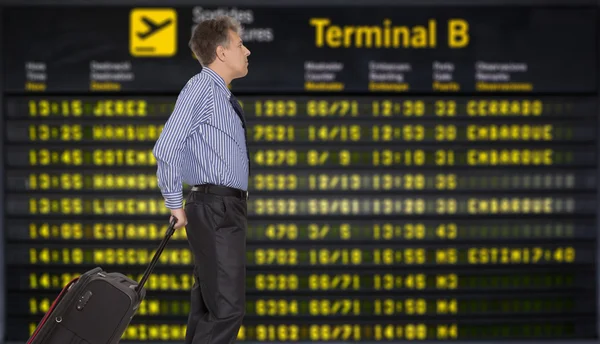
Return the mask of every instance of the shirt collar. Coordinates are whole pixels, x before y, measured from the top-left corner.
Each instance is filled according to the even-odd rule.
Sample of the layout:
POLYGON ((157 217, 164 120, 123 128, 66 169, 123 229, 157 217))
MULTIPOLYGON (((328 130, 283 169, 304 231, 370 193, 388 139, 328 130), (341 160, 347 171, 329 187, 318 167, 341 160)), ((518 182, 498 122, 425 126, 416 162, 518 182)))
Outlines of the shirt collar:
POLYGON ((207 67, 203 67, 202 72, 208 75, 225 93, 228 97, 231 95, 231 91, 229 90, 222 77, 217 74, 216 72, 211 69, 207 67))

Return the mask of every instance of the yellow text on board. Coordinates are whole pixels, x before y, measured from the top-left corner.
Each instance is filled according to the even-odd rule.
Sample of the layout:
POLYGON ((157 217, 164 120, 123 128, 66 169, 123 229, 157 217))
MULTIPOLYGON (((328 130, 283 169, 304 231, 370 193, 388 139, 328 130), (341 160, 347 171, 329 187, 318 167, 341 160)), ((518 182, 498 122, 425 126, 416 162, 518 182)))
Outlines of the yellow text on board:
MULTIPOLYGON (((426 25, 406 26, 393 26, 391 19, 384 19, 382 25, 334 25, 329 18, 311 18, 309 22, 315 29, 315 43, 316 47, 344 48, 438 48, 438 22, 431 18, 426 25)), ((469 45, 469 23, 463 19, 450 19, 447 23, 447 45, 451 48, 463 48, 469 45)))

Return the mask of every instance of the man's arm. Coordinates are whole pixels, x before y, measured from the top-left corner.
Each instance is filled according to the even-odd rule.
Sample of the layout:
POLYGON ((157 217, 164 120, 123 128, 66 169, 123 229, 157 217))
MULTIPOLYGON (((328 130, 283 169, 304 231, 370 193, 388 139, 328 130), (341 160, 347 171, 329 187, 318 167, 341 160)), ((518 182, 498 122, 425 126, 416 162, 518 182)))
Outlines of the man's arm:
POLYGON ((210 86, 197 80, 196 82, 186 84, 178 96, 174 109, 166 123, 153 149, 153 154, 157 161, 157 171, 158 185, 165 200, 165 206, 170 209, 177 209, 182 208, 183 200, 182 190, 181 155, 187 139, 210 114, 213 94, 210 86))

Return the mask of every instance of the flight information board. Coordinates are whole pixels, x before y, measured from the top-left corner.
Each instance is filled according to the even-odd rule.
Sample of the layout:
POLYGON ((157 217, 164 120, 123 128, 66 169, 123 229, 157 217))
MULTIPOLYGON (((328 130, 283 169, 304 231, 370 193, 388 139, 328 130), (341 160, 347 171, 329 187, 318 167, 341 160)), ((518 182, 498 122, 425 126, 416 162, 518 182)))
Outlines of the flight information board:
MULTIPOLYGON (((3 118, 7 341, 25 342, 62 287, 75 276, 96 266, 139 279, 165 231, 169 215, 157 186, 156 163, 151 151, 184 83, 201 69, 186 46, 193 24, 222 13, 237 17, 245 27, 243 38, 251 51, 249 75, 230 86, 246 112, 252 171, 248 204, 246 317, 237 339, 246 342, 468 341, 472 340, 597 339, 597 187, 598 125, 596 8, 470 7, 418 8, 236 7, 206 8, 199 6, 175 8, 12 8, 4 10, 4 69, 3 118), (147 23, 165 24, 154 30, 147 23)), ((124 335, 123 342, 182 342, 185 336, 193 260, 183 230, 175 234, 149 281, 147 298, 124 335)))

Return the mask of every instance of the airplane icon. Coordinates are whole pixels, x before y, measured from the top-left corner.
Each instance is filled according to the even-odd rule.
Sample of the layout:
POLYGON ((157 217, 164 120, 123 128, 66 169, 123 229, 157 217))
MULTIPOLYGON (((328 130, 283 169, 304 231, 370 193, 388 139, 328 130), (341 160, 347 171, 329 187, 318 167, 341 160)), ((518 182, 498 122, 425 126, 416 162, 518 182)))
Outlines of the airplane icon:
POLYGON ((170 18, 169 18, 165 20, 161 23, 157 23, 153 21, 149 18, 145 16, 142 16, 141 20, 148 26, 148 30, 147 31, 142 33, 138 31, 137 34, 140 39, 144 39, 152 35, 162 29, 166 27, 172 23, 172 19, 170 18))
POLYGON ((145 57, 158 57, 167 58, 175 55, 177 51, 177 27, 178 23, 176 10, 172 8, 135 8, 130 11, 129 40, 129 50, 131 55, 138 58, 145 57))

